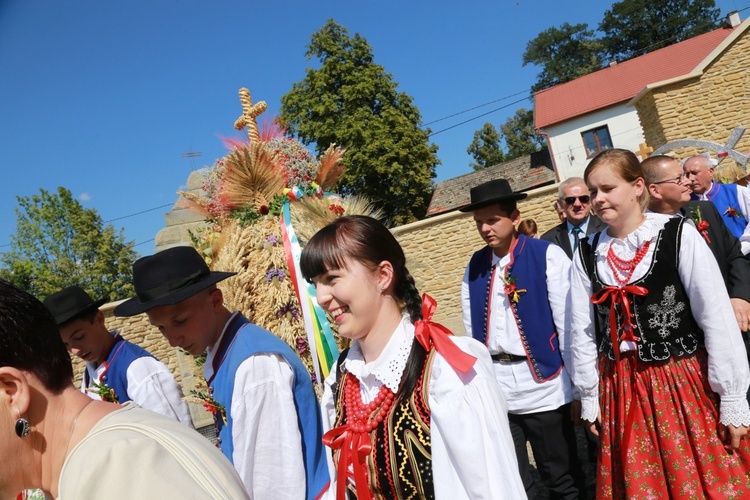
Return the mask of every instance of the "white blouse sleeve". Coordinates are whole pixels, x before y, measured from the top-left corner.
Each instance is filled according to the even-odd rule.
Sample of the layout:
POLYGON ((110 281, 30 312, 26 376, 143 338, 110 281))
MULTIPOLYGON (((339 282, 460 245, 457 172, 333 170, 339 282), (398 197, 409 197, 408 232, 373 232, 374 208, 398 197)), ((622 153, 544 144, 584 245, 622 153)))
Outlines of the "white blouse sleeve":
POLYGON ((721 397, 720 412, 721 424, 750 425, 750 410, 746 396, 750 380, 750 371, 748 364, 746 351, 724 282, 717 263, 708 247, 696 229, 686 224, 683 227, 679 255, 678 272, 689 299, 693 317, 704 332, 706 349, 708 353, 708 377, 711 388, 721 397))
MULTIPOLYGON (((742 213, 747 221, 750 216, 750 187, 737 185, 738 199, 741 207, 742 213)), ((750 224, 749 222, 740 238, 741 248, 742 253, 746 255, 750 254, 750 224)))
POLYGON ((472 332, 470 299, 468 278, 469 272, 469 266, 467 265, 462 281, 461 288, 462 317, 465 330, 465 336, 469 337, 473 336, 472 332))
POLYGON ((429 404, 431 412, 431 441, 434 488, 437 499, 453 500, 460 499, 494 499, 525 498, 526 494, 519 475, 514 446, 509 427, 506 402, 496 381, 493 366, 487 350, 480 342, 468 337, 450 337, 463 350, 478 358, 473 370, 465 374, 458 373, 438 354, 434 358, 429 389, 429 404))
POLYGON ((597 363, 597 351, 593 304, 589 301, 592 294, 591 283, 581 261, 580 255, 576 254, 571 265, 570 278, 570 296, 571 306, 570 315, 571 377, 581 397, 582 409, 581 417, 588 422, 595 422, 599 411, 599 398, 598 393, 599 377, 597 363))
POLYGON ((128 367, 126 374, 128 382, 128 395, 132 401, 144 408, 177 420, 189 427, 193 428, 189 407, 183 398, 182 389, 166 366, 160 361, 152 357, 144 356, 133 361, 128 367))
POLYGON ((233 463, 252 498, 297 499, 305 497, 306 481, 301 438, 292 387, 294 374, 290 366, 280 355, 263 353, 251 356, 241 363, 236 373, 231 410, 233 421, 232 435, 234 451, 233 463))

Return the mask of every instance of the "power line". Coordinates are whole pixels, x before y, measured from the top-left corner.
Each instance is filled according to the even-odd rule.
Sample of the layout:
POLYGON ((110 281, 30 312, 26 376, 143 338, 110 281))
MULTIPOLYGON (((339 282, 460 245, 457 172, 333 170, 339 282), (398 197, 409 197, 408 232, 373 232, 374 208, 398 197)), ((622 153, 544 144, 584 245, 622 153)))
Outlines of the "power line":
POLYGON ((481 114, 440 130, 430 133, 429 136, 430 137, 457 127, 475 120, 500 110, 522 102, 529 99, 529 96, 515 101, 481 114))
MULTIPOLYGON (((105 224, 139 215, 161 209, 166 207, 173 206, 173 202, 137 212, 123 216, 104 221, 104 225, 105 224)), ((141 242, 134 245, 137 246, 154 240, 154 238, 141 242)), ((10 247, 12 244, 9 243, 7 244, 0 245, 0 248, 10 247)))
POLYGON ((528 89, 523 91, 519 92, 491 101, 469 108, 458 112, 432 121, 427 123, 423 124, 423 126, 427 126, 462 114, 472 111, 476 109, 520 95, 528 92, 528 89))
POLYGON ((104 224, 128 218, 145 213, 153 211, 173 205, 173 203, 166 204, 155 207, 138 212, 131 214, 115 218, 104 222, 104 224))

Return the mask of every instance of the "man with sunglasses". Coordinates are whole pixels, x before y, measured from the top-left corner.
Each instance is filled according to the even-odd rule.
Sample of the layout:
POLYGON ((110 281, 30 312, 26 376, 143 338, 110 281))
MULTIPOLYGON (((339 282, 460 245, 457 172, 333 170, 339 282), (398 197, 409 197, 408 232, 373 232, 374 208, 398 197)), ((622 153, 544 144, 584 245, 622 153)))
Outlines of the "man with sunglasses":
POLYGON ((541 239, 548 241, 561 247, 570 259, 577 250, 579 240, 590 234, 603 230, 608 226, 591 213, 590 198, 588 194, 588 189, 583 179, 579 177, 571 177, 560 183, 558 190, 558 203, 565 215, 565 220, 542 235, 541 239))

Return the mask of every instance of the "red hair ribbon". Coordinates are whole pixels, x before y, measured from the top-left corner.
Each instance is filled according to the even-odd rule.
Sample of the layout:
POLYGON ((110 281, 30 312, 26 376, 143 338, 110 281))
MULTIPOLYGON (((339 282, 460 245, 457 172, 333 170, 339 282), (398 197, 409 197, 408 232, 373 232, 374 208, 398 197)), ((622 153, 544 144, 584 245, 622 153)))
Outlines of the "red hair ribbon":
POLYGON ((429 295, 423 293, 422 300, 422 319, 415 322, 415 336, 424 349, 429 352, 433 346, 438 353, 455 369, 462 373, 469 371, 474 365, 477 358, 463 351, 447 337, 453 333, 442 325, 432 322, 431 319, 436 309, 437 305, 436 301, 429 295))
POLYGON ((610 330, 610 338, 612 343, 615 360, 619 362, 619 345, 620 341, 628 341, 635 342, 641 339, 634 334, 635 329, 632 320, 632 314, 630 310, 630 303, 627 294, 640 296, 644 296, 648 294, 648 290, 643 287, 631 285, 621 287, 611 286, 604 287, 591 297, 591 302, 595 304, 600 305, 610 298, 610 312, 609 316, 610 330), (617 325, 617 313, 615 308, 617 304, 621 305, 623 314, 622 336, 618 336, 617 325))
POLYGON ((344 424, 325 433, 322 440, 323 444, 334 450, 340 450, 337 468, 337 490, 336 499, 341 500, 346 500, 346 487, 348 480, 348 464, 352 464, 358 500, 373 500, 369 490, 366 472, 366 459, 372 449, 372 445, 369 432, 357 432, 348 424, 344 424))
POLYGON ((707 243, 709 244, 711 243, 709 237, 707 229, 708 229, 709 225, 708 221, 702 220, 697 226, 697 228, 704 238, 707 243))

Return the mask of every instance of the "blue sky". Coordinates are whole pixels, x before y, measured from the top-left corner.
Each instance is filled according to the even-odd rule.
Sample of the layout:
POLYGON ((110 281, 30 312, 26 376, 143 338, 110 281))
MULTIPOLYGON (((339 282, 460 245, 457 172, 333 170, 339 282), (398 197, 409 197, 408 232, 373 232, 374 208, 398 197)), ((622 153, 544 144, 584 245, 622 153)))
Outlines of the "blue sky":
MULTIPOLYGON (((237 90, 248 86, 255 102, 265 100, 270 108, 262 117, 268 120, 278 113, 281 97, 318 61, 307 61, 304 54, 311 35, 330 18, 368 39, 378 63, 392 74, 400 89, 410 95, 433 132, 457 125, 430 138, 439 148, 438 181, 471 172, 467 149, 475 131, 487 120, 498 126, 529 101, 513 104, 534 83, 538 68, 520 65, 527 42, 543 30, 567 22, 596 26, 611 2, 545 0, 417 1, 346 1, 134 0, 124 1, 80 0, 0 0, 0 170, 4 173, 0 188, 0 251, 7 251, 15 226, 16 198, 66 186, 85 207, 96 209, 105 221, 112 221, 143 256, 154 252, 153 236, 164 226, 164 216, 193 169, 209 165, 225 153, 219 136, 234 136, 233 122, 241 112, 237 90), (200 151, 202 156, 192 161, 180 156, 187 151, 200 151), (504 108, 464 124, 460 123, 509 104, 504 108), (468 112, 461 111, 499 100, 468 112)), ((723 14, 749 6, 750 0, 717 0, 723 14)))

